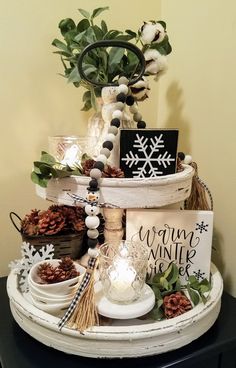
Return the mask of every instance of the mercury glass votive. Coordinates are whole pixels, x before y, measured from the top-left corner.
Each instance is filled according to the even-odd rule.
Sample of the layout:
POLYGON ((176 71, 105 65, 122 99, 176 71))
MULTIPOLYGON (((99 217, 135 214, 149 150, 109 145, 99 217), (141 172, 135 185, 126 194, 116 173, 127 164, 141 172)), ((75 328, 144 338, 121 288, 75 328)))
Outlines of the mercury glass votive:
POLYGON ((105 297, 114 303, 128 304, 131 303, 139 298, 142 292, 146 277, 148 260, 148 251, 141 243, 123 240, 116 243, 106 243, 100 247, 99 263, 100 279, 102 284, 105 297))

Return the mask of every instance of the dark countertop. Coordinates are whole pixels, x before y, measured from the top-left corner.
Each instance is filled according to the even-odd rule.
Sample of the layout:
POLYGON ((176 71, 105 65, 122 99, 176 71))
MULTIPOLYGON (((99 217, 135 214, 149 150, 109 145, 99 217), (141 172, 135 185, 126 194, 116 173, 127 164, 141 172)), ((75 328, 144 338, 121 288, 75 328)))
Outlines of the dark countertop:
POLYGON ((235 367, 236 357, 236 299, 226 293, 223 294, 221 311, 219 316, 213 327, 206 333, 198 339, 184 347, 174 351, 151 357, 127 359, 93 359, 69 355, 46 346, 35 340, 21 329, 14 320, 10 312, 8 299, 6 291, 6 277, 0 279, 0 361, 3 368, 55 368, 75 368, 90 368, 95 367, 107 368, 112 366, 112 368, 129 368, 133 367, 138 368, 161 368, 168 367, 185 368, 189 367, 194 368, 198 367, 205 368, 228 368, 235 367), (225 355, 233 357, 234 363, 222 363, 225 359, 225 355))

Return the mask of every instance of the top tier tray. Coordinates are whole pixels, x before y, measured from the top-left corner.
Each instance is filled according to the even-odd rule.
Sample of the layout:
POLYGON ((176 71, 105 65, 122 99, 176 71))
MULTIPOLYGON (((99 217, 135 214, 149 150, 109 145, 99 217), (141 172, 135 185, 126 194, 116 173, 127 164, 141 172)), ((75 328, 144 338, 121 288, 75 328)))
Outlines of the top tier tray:
MULTIPOLYGON (((194 174, 194 169, 188 165, 184 165, 184 170, 178 173, 156 178, 102 178, 100 186, 100 202, 109 204, 121 208, 154 208, 174 204, 183 201, 189 197, 191 190, 192 178, 194 174)), ((67 194, 69 193, 78 195, 84 198, 86 197, 88 184, 91 178, 84 176, 71 176, 71 177, 60 179, 50 179, 47 189, 36 185, 36 192, 39 197, 58 203, 72 205, 74 200, 67 194)))

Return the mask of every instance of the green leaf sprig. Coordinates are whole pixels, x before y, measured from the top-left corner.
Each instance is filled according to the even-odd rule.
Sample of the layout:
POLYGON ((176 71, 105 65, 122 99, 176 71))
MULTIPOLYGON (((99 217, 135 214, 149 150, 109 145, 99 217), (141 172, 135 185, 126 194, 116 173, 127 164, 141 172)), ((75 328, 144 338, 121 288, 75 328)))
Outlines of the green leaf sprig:
POLYGON ((147 282, 151 287, 154 292, 156 301, 153 309, 150 313, 150 317, 156 320, 160 320, 164 318, 163 303, 164 297, 166 296, 182 290, 187 290, 190 298, 194 306, 198 304, 201 300, 204 304, 208 299, 205 294, 211 290, 211 286, 210 282, 206 278, 199 282, 194 275, 189 277, 186 285, 182 285, 180 281, 179 272, 178 268, 175 263, 171 263, 168 268, 164 272, 156 274, 153 278, 151 282, 147 282))
MULTIPOLYGON (((140 38, 141 34, 140 31, 135 32, 129 29, 123 31, 112 29, 109 30, 105 21, 102 19, 100 23, 94 24, 98 16, 105 11, 109 10, 109 6, 96 8, 92 12, 79 8, 78 11, 83 17, 77 24, 72 18, 67 18, 60 21, 59 26, 60 32, 64 40, 62 41, 56 38, 52 41, 52 45, 59 49, 54 53, 59 55, 64 68, 64 72, 63 76, 67 79, 68 83, 72 83, 77 88, 81 86, 87 89, 83 96, 83 106, 82 110, 86 111, 92 108, 96 110, 98 109, 96 98, 101 96, 101 87, 94 87, 82 80, 77 67, 77 63, 79 55, 86 46, 96 41, 103 40, 113 40, 134 41, 136 45, 140 42, 143 53, 148 47, 156 49, 162 54, 166 55, 171 52, 171 48, 167 34, 161 43, 152 43, 144 48, 140 38)), ((103 48, 90 51, 84 59, 84 63, 83 67, 86 75, 90 80, 95 80, 102 83, 113 82, 115 78, 121 75, 131 77, 137 68, 137 60, 132 52, 128 52, 124 53, 124 49, 113 48, 105 50, 103 48)), ((160 22, 166 31, 166 25, 164 21, 158 21, 160 22)))
MULTIPOLYGON (((42 187, 47 187, 48 181, 52 178, 62 178, 67 177, 72 175, 76 175, 78 176, 82 175, 82 166, 71 167, 67 165, 63 165, 57 162, 55 158, 51 155, 44 151, 42 151, 40 161, 35 161, 33 170, 31 174, 31 180, 36 184, 42 187)), ((88 155, 83 155, 82 162, 87 159, 88 159, 88 155)))

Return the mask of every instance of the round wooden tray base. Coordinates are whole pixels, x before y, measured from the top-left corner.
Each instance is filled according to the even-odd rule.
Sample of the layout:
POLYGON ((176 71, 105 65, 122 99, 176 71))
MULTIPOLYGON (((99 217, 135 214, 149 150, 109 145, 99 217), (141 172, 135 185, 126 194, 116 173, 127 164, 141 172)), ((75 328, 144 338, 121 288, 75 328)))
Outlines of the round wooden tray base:
POLYGON ((113 358, 136 357, 156 355, 179 348, 187 344, 196 339, 206 332, 214 323, 218 316, 220 309, 223 286, 221 275, 212 263, 211 271, 212 275, 212 288, 209 299, 205 305, 201 303, 188 312, 173 319, 161 321, 141 320, 137 319, 129 320, 113 320, 112 325, 106 326, 96 326, 82 333, 65 327, 59 333, 58 326, 59 318, 50 315, 38 309, 32 305, 28 297, 20 292, 17 288, 17 275, 13 270, 8 277, 7 289, 10 301, 11 310, 14 318, 21 328, 34 338, 46 345, 67 353, 77 355, 94 358, 113 358))

